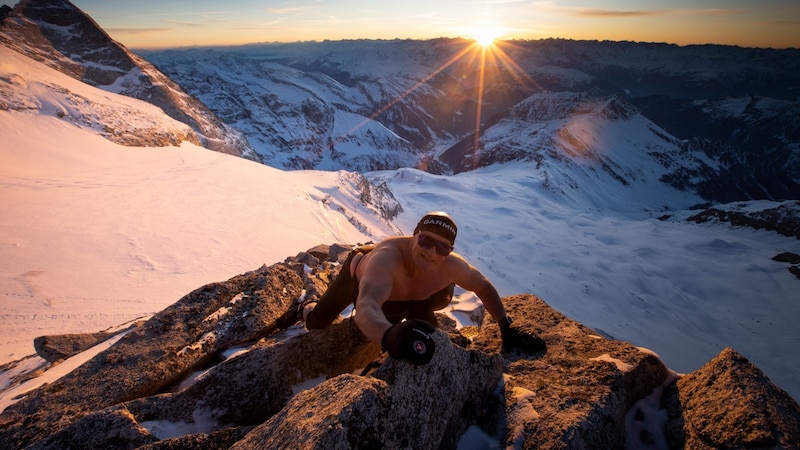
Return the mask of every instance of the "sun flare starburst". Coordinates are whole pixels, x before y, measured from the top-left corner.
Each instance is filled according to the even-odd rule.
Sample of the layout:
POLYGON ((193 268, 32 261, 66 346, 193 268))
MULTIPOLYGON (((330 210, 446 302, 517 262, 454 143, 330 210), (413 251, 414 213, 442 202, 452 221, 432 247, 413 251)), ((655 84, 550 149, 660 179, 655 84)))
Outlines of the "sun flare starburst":
POLYGON ((483 47, 488 47, 494 45, 494 43, 503 33, 501 29, 495 26, 489 25, 481 25, 473 28, 470 33, 472 37, 476 42, 478 44, 483 47))
MULTIPOLYGON (((487 82, 493 90, 493 96, 497 94, 498 81, 509 75, 515 80, 520 89, 531 93, 539 89, 536 81, 523 74, 526 73, 506 51, 517 47, 512 42, 498 40, 509 33, 507 29, 491 25, 484 25, 466 30, 461 36, 469 36, 469 39, 453 41, 459 46, 452 56, 431 72, 423 77, 403 92, 393 98, 352 128, 328 143, 332 149, 350 135, 370 121, 374 120, 403 101, 407 97, 451 67, 456 67, 455 73, 459 73, 465 67, 469 67, 469 74, 463 75, 464 79, 477 94, 474 104, 475 110, 475 124, 474 141, 472 151, 477 154, 481 146, 481 133, 484 120, 484 96, 487 82)), ((472 163, 477 164, 478 158, 474 158, 472 163)))

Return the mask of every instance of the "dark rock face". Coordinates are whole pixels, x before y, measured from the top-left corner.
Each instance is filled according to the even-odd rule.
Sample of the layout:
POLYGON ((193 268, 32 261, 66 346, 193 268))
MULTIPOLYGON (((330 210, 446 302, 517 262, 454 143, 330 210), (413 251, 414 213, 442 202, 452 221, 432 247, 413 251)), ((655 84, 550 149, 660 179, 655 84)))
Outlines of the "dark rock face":
POLYGON ((770 208, 765 208, 759 211, 750 211, 747 204, 740 205, 734 204, 703 209, 686 220, 698 223, 713 222, 727 222, 734 226, 741 226, 756 229, 763 229, 776 232, 784 236, 800 239, 800 201, 787 201, 770 208))
POLYGON ((800 280, 800 255, 795 254, 790 252, 783 252, 775 256, 771 259, 778 262, 789 263, 788 271, 793 274, 800 280))
MULTIPOLYGON (((734 227, 746 227, 758 230, 774 231, 784 236, 800 239, 800 202, 792 200, 778 203, 774 203, 769 206, 759 209, 749 203, 737 203, 722 205, 715 207, 700 207, 698 212, 687 218, 688 221, 698 223, 715 222, 728 223, 734 227)), ((800 256, 789 252, 783 252, 771 258, 775 261, 789 264, 787 269, 800 280, 800 256)))
POLYGON ((440 330, 434 333, 437 351, 429 364, 422 366, 388 358, 378 345, 366 339, 350 317, 342 318, 327 329, 305 332, 299 325, 279 332, 274 322, 300 296, 314 297, 324 290, 351 246, 319 246, 277 264, 199 288, 145 322, 132 327, 117 343, 60 380, 32 391, 0 414, 0 449, 127 448, 159 449, 256 448, 456 448, 467 429, 477 427, 500 447, 556 449, 571 448, 602 449, 651 446, 661 442, 663 448, 800 448, 800 409, 795 401, 734 350, 727 349, 698 371, 678 379, 655 355, 624 342, 611 340, 553 310, 542 300, 530 294, 502 298, 516 325, 536 332, 548 342, 546 353, 503 352, 499 328, 489 317, 478 327, 457 328, 449 317, 440 314, 440 330), (642 403, 655 398, 656 411, 642 403))
MULTIPOLYGON (((63 61, 68 70, 64 72, 76 78, 91 82, 96 85, 110 85, 119 77, 133 69, 135 65, 127 51, 117 44, 90 18, 68 1, 64 0, 22 0, 14 9, 9 20, 3 27, 13 35, 25 29, 24 37, 33 38, 26 44, 36 43, 27 53, 36 59, 46 63, 56 54, 62 57, 54 59, 63 61)), ((20 50, 25 49, 25 44, 19 41, 15 47, 20 50)))

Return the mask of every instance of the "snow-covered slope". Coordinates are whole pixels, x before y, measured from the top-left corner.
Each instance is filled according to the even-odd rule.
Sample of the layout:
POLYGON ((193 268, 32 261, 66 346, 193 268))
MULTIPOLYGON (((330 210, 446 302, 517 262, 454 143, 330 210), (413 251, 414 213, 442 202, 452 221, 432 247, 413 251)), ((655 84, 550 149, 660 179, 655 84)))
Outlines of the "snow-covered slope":
MULTIPOLYGON (((26 0, 19 3, 0 18, 0 43, 71 77, 108 91, 147 101, 160 108, 169 116, 190 126, 194 135, 192 140, 209 149, 261 161, 250 147, 242 134, 221 121, 208 107, 186 93, 173 81, 149 63, 110 38, 93 20, 67 0, 26 0)), ((135 144, 124 140, 123 144, 135 144)))
MULTIPOLYGON (((5 212, 0 218, 0 361, 8 362, 32 353, 32 338, 44 334, 101 330, 155 312, 196 288, 277 261, 320 243, 365 241, 412 230, 421 213, 437 208, 451 212, 459 223, 458 249, 496 284, 502 295, 532 292, 566 314, 616 338, 655 350, 677 371, 693 371, 727 345, 743 353, 796 398, 800 397, 799 332, 793 321, 800 313, 796 295, 799 280, 771 257, 782 252, 800 253, 800 241, 771 232, 731 228, 724 224, 694 224, 684 220, 691 212, 679 210, 693 204, 697 198, 631 177, 631 184, 607 181, 607 173, 587 171, 577 161, 557 169, 535 170, 535 162, 512 161, 450 176, 433 175, 413 169, 372 172, 365 177, 351 172, 285 171, 189 145, 159 148, 121 147, 98 136, 98 129, 77 124, 46 108, 0 111, 0 200, 5 212), (555 178, 578 180, 574 186, 552 187, 555 178), (653 205, 655 197, 672 212, 653 205)), ((66 86, 57 73, 37 63, 3 59, 3 81, 25 72, 28 83, 5 83, 17 96, 35 98, 40 104, 60 104, 65 88, 86 101, 71 105, 72 116, 91 115, 95 108, 125 107, 148 111, 149 106, 78 83, 66 86)))
MULTIPOLYGON (((672 221, 662 221, 643 211, 637 217, 616 213, 601 205, 547 189, 545 180, 520 163, 486 168, 449 177, 408 169, 368 174, 375 184, 386 183, 405 211, 390 226, 358 201, 360 192, 350 180, 354 174, 310 171, 285 172, 189 145, 159 149, 120 147, 54 117, 0 111, 0 130, 6 138, 0 146, 0 200, 6 212, 0 218, 0 362, 5 363, 32 353, 31 339, 42 334, 97 331, 155 312, 197 287, 280 260, 319 243, 367 241, 400 231, 409 232, 421 214, 436 207, 450 211, 459 222, 457 249, 484 272, 504 295, 531 291, 561 311, 605 333, 657 351, 675 371, 693 371, 727 345, 743 353, 796 398, 800 397, 796 318, 800 313, 796 299, 797 279, 771 257, 786 250, 800 255, 800 241, 762 230, 731 229, 726 225, 694 225, 681 220, 690 213, 678 213, 672 221)), ((610 189, 603 196, 613 206, 619 193, 610 189)))
POLYGON ((0 363, 32 353, 32 339, 38 335, 104 329, 162 309, 193 289, 281 260, 320 243, 358 242, 400 232, 372 207, 361 203, 362 176, 339 172, 285 172, 185 143, 181 147, 151 148, 121 147, 55 117, 0 111, 0 131, 5 137, 0 146, 0 202, 4 210, 0 224, 0 303, 0 363))
POLYGON ((126 133, 144 140, 147 135, 173 136, 189 129, 148 103, 96 89, 0 46, 0 89, 12 107, 0 111, 0 203, 4 209, 0 223, 0 364, 32 353, 32 338, 42 334, 104 329, 162 309, 197 287, 272 263, 320 243, 358 242, 401 233, 390 221, 399 211, 399 206, 387 191, 370 184, 361 174, 342 172, 284 172, 247 160, 210 151, 184 141, 179 147, 122 147, 102 137, 105 133, 126 133))
POLYGON ((52 116, 90 130, 111 141, 124 145, 151 146, 155 147, 186 142, 200 143, 188 125, 166 116, 161 109, 147 102, 93 88, 75 79, 31 59, 0 44, 0 93, 2 97, 0 109, 7 111, 18 111, 25 114, 52 116))
POLYGON ((692 189, 676 189, 671 182, 674 170, 691 171, 705 165, 705 160, 685 151, 680 141, 666 134, 625 101, 615 96, 594 96, 565 92, 534 95, 519 104, 478 134, 476 151, 476 136, 470 136, 440 156, 458 173, 498 164, 521 162, 544 179, 544 188, 564 195, 564 201, 578 195, 578 200, 569 203, 575 206, 589 204, 618 211, 634 211, 685 208, 703 199, 689 193, 692 189), (605 196, 612 190, 622 194, 613 200, 605 196))

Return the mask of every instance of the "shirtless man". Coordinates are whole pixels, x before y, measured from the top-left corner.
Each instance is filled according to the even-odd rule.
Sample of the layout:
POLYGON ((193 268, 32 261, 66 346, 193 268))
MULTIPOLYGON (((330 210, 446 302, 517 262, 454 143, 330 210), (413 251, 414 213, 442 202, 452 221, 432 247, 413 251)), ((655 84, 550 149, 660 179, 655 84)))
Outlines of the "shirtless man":
POLYGON ((430 335, 437 323, 434 311, 444 309, 451 300, 455 284, 475 293, 480 299, 488 312, 501 327, 504 349, 509 350, 519 347, 532 352, 545 350, 545 342, 537 335, 513 328, 496 289, 484 275, 453 250, 457 228, 452 218, 444 212, 430 212, 420 220, 413 235, 387 238, 376 245, 354 249, 341 268, 339 274, 319 301, 301 305, 298 312, 298 319, 304 320, 308 330, 328 327, 349 304, 356 303, 355 323, 368 338, 381 344, 391 357, 408 360, 416 364, 425 364, 431 360, 436 346, 430 335))

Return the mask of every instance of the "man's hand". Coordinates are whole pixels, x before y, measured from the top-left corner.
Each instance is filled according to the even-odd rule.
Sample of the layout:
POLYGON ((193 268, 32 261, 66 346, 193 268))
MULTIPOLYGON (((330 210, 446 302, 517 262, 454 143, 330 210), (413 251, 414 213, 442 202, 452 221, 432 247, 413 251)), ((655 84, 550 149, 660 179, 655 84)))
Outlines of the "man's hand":
POLYGON ((427 364, 431 359, 435 351, 435 343, 429 333, 435 332, 435 327, 425 320, 412 319, 391 326, 385 333, 381 342, 383 348, 388 352, 391 357, 398 359, 405 359, 417 365, 427 364))
POLYGON ((546 350, 546 344, 544 340, 534 332, 530 332, 516 328, 511 326, 511 319, 507 317, 500 323, 501 334, 504 351, 509 352, 515 349, 522 350, 531 353, 537 353, 546 350))

